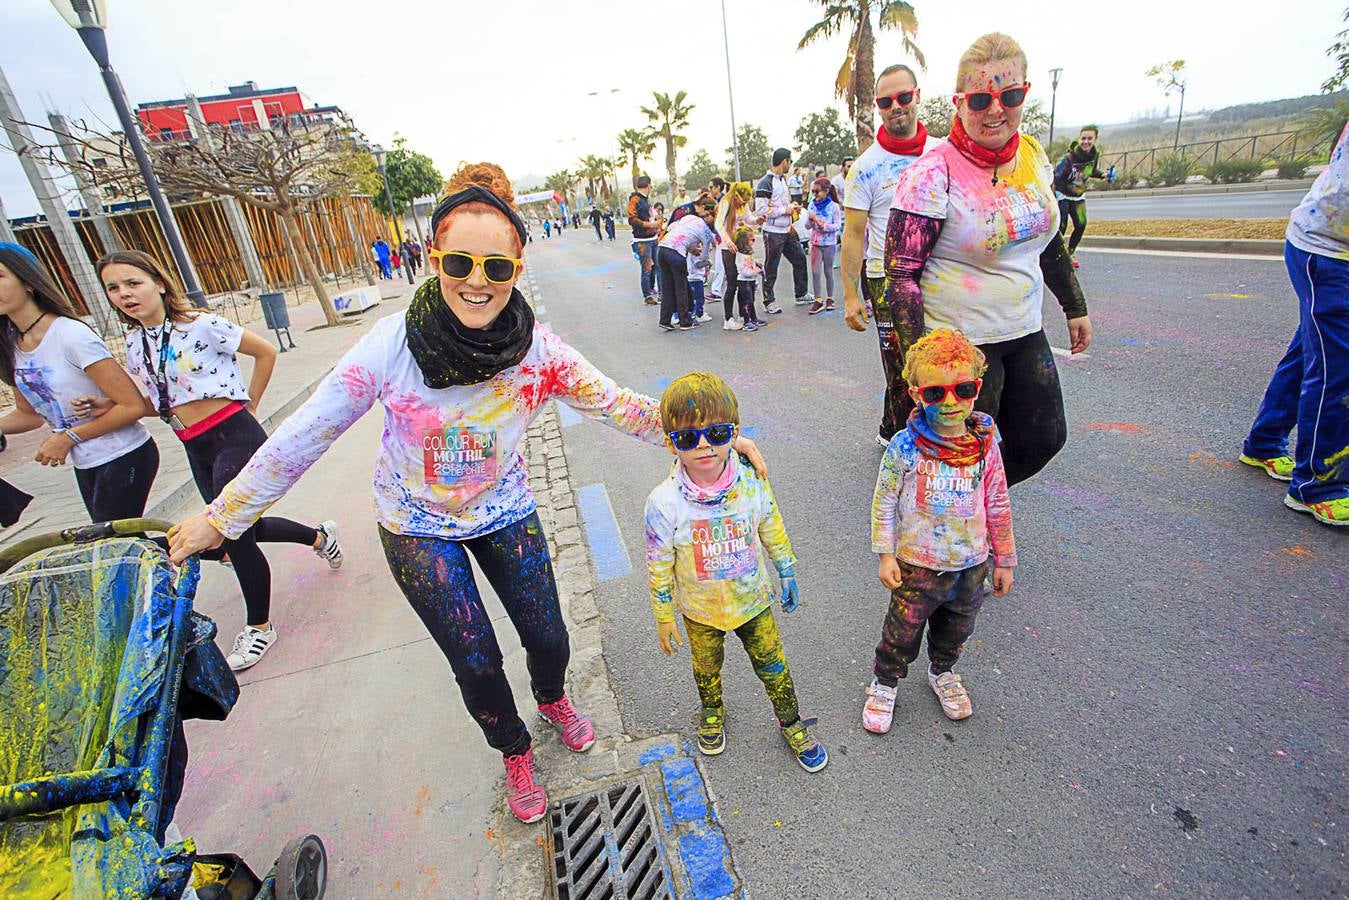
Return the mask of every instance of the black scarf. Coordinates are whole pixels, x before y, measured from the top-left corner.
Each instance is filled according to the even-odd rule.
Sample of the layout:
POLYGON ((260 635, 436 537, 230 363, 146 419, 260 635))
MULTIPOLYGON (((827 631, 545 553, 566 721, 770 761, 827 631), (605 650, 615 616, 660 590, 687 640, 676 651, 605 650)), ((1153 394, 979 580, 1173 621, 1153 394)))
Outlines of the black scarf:
POLYGON ((509 300, 498 317, 486 329, 472 329, 463 325, 443 298, 439 277, 426 280, 417 290, 405 315, 408 346, 423 374, 427 388, 442 389, 454 386, 478 384, 519 363, 526 355, 532 343, 535 320, 533 312, 518 289, 513 289, 509 300))
POLYGON ((1074 163, 1079 164, 1085 164, 1094 162, 1098 158, 1099 152, 1097 147, 1093 146, 1090 151, 1083 150, 1076 142, 1073 142, 1070 148, 1070 155, 1074 163))

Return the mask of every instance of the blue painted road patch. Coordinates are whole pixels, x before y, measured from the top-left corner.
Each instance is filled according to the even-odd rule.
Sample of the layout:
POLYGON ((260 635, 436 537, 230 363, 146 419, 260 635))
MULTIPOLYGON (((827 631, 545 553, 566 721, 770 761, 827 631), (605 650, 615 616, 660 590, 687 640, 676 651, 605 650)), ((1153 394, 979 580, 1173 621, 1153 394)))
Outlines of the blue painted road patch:
POLYGON ((576 492, 597 578, 602 581, 625 577, 631 573, 631 565, 604 484, 598 483, 582 487, 576 492))

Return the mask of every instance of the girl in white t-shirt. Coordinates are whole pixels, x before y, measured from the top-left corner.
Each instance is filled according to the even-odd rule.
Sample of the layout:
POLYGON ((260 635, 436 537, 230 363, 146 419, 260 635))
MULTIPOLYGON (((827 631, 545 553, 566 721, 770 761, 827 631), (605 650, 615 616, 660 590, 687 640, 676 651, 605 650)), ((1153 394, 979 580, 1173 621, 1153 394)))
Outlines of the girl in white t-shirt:
MULTIPOLYGON (((253 414, 270 378, 277 352, 265 339, 221 317, 190 308, 159 261, 140 251, 121 251, 104 256, 97 264, 101 281, 122 322, 131 327, 126 337, 127 368, 146 393, 139 412, 165 420, 183 442, 195 483, 207 503, 241 470, 268 436, 253 414), (239 352, 255 360, 250 384, 246 384, 236 357, 239 352)), ((328 520, 315 527, 268 515, 224 546, 243 594, 248 619, 227 658, 232 669, 243 670, 258 662, 277 638, 270 616, 271 571, 258 543, 296 543, 309 546, 335 570, 342 564, 342 554, 335 523, 328 520)))
POLYGON ((34 460, 50 467, 72 462, 78 487, 92 521, 98 522, 142 516, 159 464, 158 448, 140 421, 142 406, 137 390, 103 342, 79 316, 37 258, 21 245, 0 241, 0 378, 14 389, 15 409, 0 418, 0 433, 17 434, 48 426, 52 432, 38 447, 34 460), (88 419, 75 400, 87 395, 98 395, 105 400, 106 413, 95 420, 88 419))

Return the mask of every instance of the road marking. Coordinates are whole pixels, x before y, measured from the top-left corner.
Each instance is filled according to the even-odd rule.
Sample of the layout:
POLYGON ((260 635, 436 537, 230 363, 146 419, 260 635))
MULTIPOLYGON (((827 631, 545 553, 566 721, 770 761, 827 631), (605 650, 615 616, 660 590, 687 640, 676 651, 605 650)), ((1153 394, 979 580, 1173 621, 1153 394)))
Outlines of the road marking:
POLYGON ((1233 260, 1246 260, 1269 261, 1283 263, 1283 257, 1268 255, 1202 252, 1194 251, 1149 250, 1114 248, 1089 247, 1084 245, 1078 247, 1078 252, 1127 254, 1134 255, 1149 255, 1190 258, 1207 258, 1233 260))
POLYGON ((1050 346, 1053 354, 1066 360, 1089 359, 1090 355, 1084 352, 1076 354, 1072 354, 1070 350, 1050 346))
POLYGON ((566 428, 584 421, 584 417, 576 411, 566 404, 559 401, 554 401, 561 427, 566 428))
POLYGON ((632 571, 630 562, 604 483, 595 483, 581 488, 576 492, 597 578, 602 581, 625 577, 632 571))

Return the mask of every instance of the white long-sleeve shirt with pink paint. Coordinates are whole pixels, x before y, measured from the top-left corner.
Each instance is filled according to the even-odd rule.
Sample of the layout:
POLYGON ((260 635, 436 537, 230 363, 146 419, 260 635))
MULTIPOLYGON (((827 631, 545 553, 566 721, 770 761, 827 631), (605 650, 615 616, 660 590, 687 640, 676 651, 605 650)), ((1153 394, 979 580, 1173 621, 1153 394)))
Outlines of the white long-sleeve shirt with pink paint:
POLYGON ((284 422, 207 509, 208 521, 227 538, 237 537, 287 491, 325 450, 378 401, 384 408, 384 431, 374 470, 375 511, 380 525, 397 534, 465 539, 489 533, 523 519, 536 509, 518 446, 528 426, 547 401, 556 398, 582 413, 655 445, 664 441, 657 401, 619 386, 543 325, 535 326, 532 345, 522 361, 480 384, 429 389, 408 346, 403 313, 384 318, 343 357, 310 398, 284 422))
POLYGON ((883 456, 873 498, 872 521, 872 547, 875 554, 893 554, 909 564, 939 571, 957 571, 981 564, 991 556, 995 567, 1014 567, 1017 560, 1005 471, 997 440, 990 440, 983 459, 971 466, 951 466, 920 451, 909 427, 895 434, 883 456))

